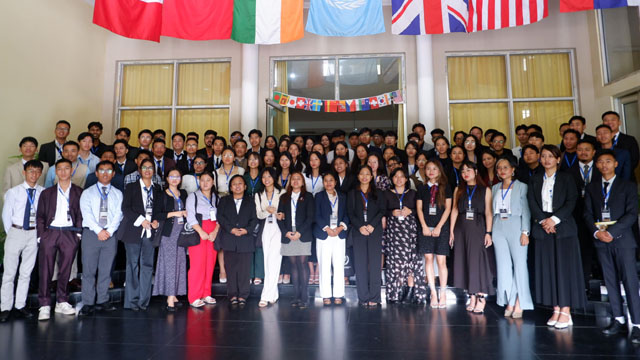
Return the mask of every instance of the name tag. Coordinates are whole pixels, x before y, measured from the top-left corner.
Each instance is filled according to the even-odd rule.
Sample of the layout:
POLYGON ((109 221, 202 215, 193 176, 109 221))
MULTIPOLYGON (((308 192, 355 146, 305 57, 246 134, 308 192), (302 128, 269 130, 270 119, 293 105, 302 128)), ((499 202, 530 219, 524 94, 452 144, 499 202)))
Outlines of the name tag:
POLYGON ((601 212, 602 216, 602 221, 606 222, 611 221, 611 214, 610 209, 606 208, 604 210, 603 208, 601 212))
POLYGON ((364 222, 367 222, 368 220, 367 211, 366 208, 363 212, 363 216, 364 222))
POLYGON ((466 220, 474 220, 475 216, 474 215, 474 209, 472 208, 467 208, 466 211, 466 220))
POLYGON ((36 223, 36 214, 34 209, 33 208, 30 210, 29 221, 29 227, 35 227, 36 223))
POLYGON ((150 218, 149 219, 148 218, 149 222, 152 215, 153 210, 152 207, 146 207, 145 212, 146 217, 150 218))
POLYGON ((216 213, 216 209, 210 209, 209 216, 210 214, 210 219, 211 221, 215 221, 217 220, 216 213))
POLYGON ((67 213, 67 221, 71 223, 72 223, 72 219, 70 210, 68 210, 67 213))
POLYGON ((437 215, 437 208, 435 204, 430 204, 428 210, 428 215, 434 216, 437 215))
POLYGON ((338 225, 338 220, 337 215, 335 215, 332 213, 330 217, 330 228, 336 228, 338 225))
POLYGON ((267 218, 267 222, 270 224, 272 224, 274 222, 273 218, 273 214, 269 214, 267 218))
POLYGON ((178 224, 183 224, 184 222, 184 217, 182 216, 180 216, 176 218, 177 225, 178 224))
POLYGON ((101 209, 99 213, 99 221, 102 225, 103 222, 106 226, 108 215, 108 211, 101 209))
POLYGON ((501 208, 503 209, 499 209, 500 218, 503 219, 507 219, 509 218, 509 214, 507 210, 508 209, 501 208))
POLYGON ((290 230, 294 233, 297 232, 296 226, 294 225, 292 225, 292 230, 290 230))

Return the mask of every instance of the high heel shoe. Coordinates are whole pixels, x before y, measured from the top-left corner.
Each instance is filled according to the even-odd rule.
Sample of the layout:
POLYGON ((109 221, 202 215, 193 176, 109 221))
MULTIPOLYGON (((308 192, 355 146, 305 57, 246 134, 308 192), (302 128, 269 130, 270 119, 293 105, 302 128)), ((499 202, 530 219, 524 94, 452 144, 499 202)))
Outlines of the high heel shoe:
POLYGON ((486 295, 477 295, 477 301, 476 306, 473 310, 474 313, 477 314, 483 314, 486 304, 486 295), (480 304, 481 306, 481 307, 479 306, 480 304))
MULTIPOLYGON (((556 325, 557 321, 558 320, 551 320, 551 319, 547 321, 547 326, 554 327, 556 325)), ((558 314, 561 312, 554 310, 553 314, 558 314)))
POLYGON ((563 329, 568 328, 568 327, 573 325, 573 321, 572 320, 571 315, 563 312, 560 312, 561 315, 563 315, 567 316, 569 320, 566 322, 556 322, 554 326, 557 329, 563 329))
POLYGON ((509 309, 505 309, 504 313, 504 317, 511 317, 513 315, 514 311, 509 309))
POLYGON ((473 312, 477 302, 477 299, 475 294, 470 294, 470 297, 468 307, 467 305, 466 309, 468 312, 473 312))
POLYGON ((435 309, 439 307, 437 292, 434 290, 431 291, 430 300, 430 308, 435 309))

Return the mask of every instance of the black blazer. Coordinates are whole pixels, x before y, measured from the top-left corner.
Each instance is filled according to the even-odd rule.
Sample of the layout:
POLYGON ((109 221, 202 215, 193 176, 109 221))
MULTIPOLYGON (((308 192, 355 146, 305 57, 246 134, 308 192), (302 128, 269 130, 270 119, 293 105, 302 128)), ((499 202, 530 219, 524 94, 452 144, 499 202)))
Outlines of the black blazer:
POLYGON ((572 214, 578 197, 578 193, 573 178, 569 173, 561 171, 557 171, 553 190, 552 207, 552 213, 545 213, 542 209, 542 192, 544 171, 539 172, 541 173, 534 174, 530 181, 528 188, 528 199, 533 225, 531 229, 531 235, 536 239, 543 239, 546 233, 539 222, 551 216, 555 216, 559 218, 561 222, 556 226, 556 235, 558 238, 569 237, 577 237, 577 227, 572 214))
MULTIPOLYGON (((165 192, 167 191, 162 191, 158 198, 154 198, 154 206, 152 220, 157 220, 164 223, 161 232, 162 236, 170 236, 174 225, 177 222, 175 217, 168 218, 167 216, 169 212, 179 211, 175 205, 173 196, 165 192)), ((181 200, 182 204, 182 210, 185 210, 186 206, 187 192, 184 190, 179 190, 179 194, 177 194, 181 200)), ((184 219, 185 223, 186 219, 184 219)))
POLYGON ((359 229, 365 225, 372 225, 374 228, 374 232, 371 236, 382 236, 382 228, 381 221, 386 211, 386 205, 384 193, 373 187, 372 191, 375 192, 375 200, 371 194, 369 196, 367 209, 367 222, 364 221, 364 205, 360 189, 353 189, 348 193, 347 204, 348 214, 351 226, 350 227, 353 234, 360 234, 359 229))
POLYGON ((255 251, 255 243, 253 233, 258 223, 255 203, 251 197, 245 194, 241 204, 239 214, 237 211, 233 195, 224 196, 220 199, 217 210, 217 222, 221 227, 219 235, 216 240, 215 244, 216 250, 232 251, 242 253, 249 253, 255 251), (243 228, 247 230, 247 234, 240 236, 234 236, 230 231, 234 228, 243 228))
POLYGON ((126 162, 125 163, 124 168, 122 171, 116 160, 115 168, 116 174, 121 174, 123 177, 139 169, 134 161, 127 158, 126 162))
MULTIPOLYGON (((617 248, 636 248, 637 246, 632 230, 632 227, 638 218, 638 197, 635 184, 629 180, 625 180, 617 176, 611 186, 611 188, 608 202, 611 213, 611 220, 617 221, 616 224, 609 226, 607 230, 614 239, 610 244, 617 248)), ((597 229, 594 223, 597 221, 602 220, 601 211, 604 204, 602 192, 602 180, 593 181, 587 186, 585 196, 585 205, 584 218, 586 225, 589 229, 589 233, 593 234, 597 229)), ((594 238, 594 245, 597 247, 605 247, 606 243, 600 241, 594 238)))
MULTIPOLYGON (((574 166, 567 170, 573 177, 579 195, 576 204, 574 211, 574 216, 576 220, 579 224, 583 223, 584 209, 584 199, 582 196, 582 189, 585 188, 585 185, 580 168, 581 168, 582 164, 577 161, 577 165, 574 166)), ((591 174, 591 182, 601 182, 601 174, 595 166, 595 160, 592 165, 591 174)))
POLYGON ((634 171, 637 166, 640 160, 640 153, 637 140, 632 136, 623 133, 619 133, 617 145, 616 143, 615 147, 618 148, 627 150, 630 154, 631 162, 631 168, 632 180, 633 178, 634 171))
MULTIPOLYGON (((142 199, 142 190, 139 184, 139 180, 126 187, 123 196, 122 208, 123 214, 123 218, 116 234, 116 239, 128 243, 141 243, 141 238, 140 234, 143 228, 134 226, 135 223, 139 216, 146 216, 146 205, 142 199)), ((159 187, 153 184, 154 212, 155 210, 155 202, 161 199, 161 191, 159 187)))
MULTIPOLYGON (((313 226, 313 234, 316 239, 325 240, 329 235, 322 229, 326 226, 330 226, 330 219, 332 211, 332 207, 327 192, 324 190, 316 194, 314 201, 315 201, 315 222, 313 226)), ((347 210, 347 195, 338 191, 338 227, 341 223, 345 223, 348 227, 349 221, 347 210)), ((347 230, 343 230, 338 235, 340 239, 345 239, 347 234, 347 230)))
POLYGON ((50 167, 55 164, 56 156, 57 148, 56 150, 55 140, 41 145, 38 155, 38 160, 48 163, 50 167))
MULTIPOLYGON (((314 220, 315 204, 313 195, 309 192, 305 192, 300 194, 300 195, 296 209, 296 231, 301 234, 300 242, 311 242, 313 239, 312 225, 314 220)), ((285 214, 285 215, 283 220, 277 220, 282 234, 281 242, 285 244, 289 243, 291 240, 284 235, 292 230, 291 222, 292 214, 291 195, 285 192, 280 198, 278 209, 277 211, 285 214)))
POLYGON ((347 171, 344 179, 343 180, 342 184, 340 184, 340 182, 339 178, 337 179, 338 183, 336 184, 336 188, 337 190, 346 194, 351 190, 353 189, 357 182, 358 181, 355 175, 351 174, 350 169, 347 169, 347 171))

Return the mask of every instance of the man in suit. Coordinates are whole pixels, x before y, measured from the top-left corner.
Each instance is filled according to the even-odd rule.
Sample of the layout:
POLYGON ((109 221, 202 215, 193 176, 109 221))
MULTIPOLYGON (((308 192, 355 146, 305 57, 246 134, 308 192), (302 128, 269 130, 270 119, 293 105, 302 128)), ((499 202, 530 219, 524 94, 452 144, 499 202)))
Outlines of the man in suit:
POLYGON ((385 133, 385 149, 388 147, 392 147, 395 154, 395 156, 397 156, 401 158, 405 163, 404 159, 406 158, 406 153, 397 147, 397 143, 398 137, 396 132, 392 130, 390 130, 385 133))
POLYGON ((422 150, 427 151, 432 149, 434 145, 427 143, 426 143, 425 139, 426 131, 426 127, 421 123, 415 123, 412 127, 411 132, 417 134, 418 136, 418 140, 416 141, 419 145, 418 150, 422 150))
MULTIPOLYGON (((203 155, 208 159, 212 157, 214 152, 213 148, 214 142, 217 137, 217 132, 213 130, 206 130, 204 135, 204 139, 205 147, 201 149, 199 149, 197 153, 203 155)), ((225 140, 225 144, 226 146, 226 142, 225 140)))
POLYGON ((379 148, 375 146, 371 145, 371 129, 365 127, 360 130, 359 135, 359 139, 360 143, 366 145, 370 153, 376 152, 382 155, 382 150, 379 148))
POLYGON ((89 122, 88 127, 88 131, 92 136, 93 143, 90 150, 92 154, 98 157, 101 157, 103 151, 110 147, 100 141, 100 138, 103 132, 103 125, 99 122, 89 122))
MULTIPOLYGON (((439 128, 434 128, 436 129, 431 130, 430 134, 431 136, 431 141, 433 145, 432 149, 426 150, 426 155, 428 159, 436 158, 438 155, 435 145, 436 139, 440 137, 444 137, 444 130, 443 130, 439 128)), ((425 146, 427 145, 425 142, 425 146)))
MULTIPOLYGON (((72 162, 71 182, 82 189, 86 182, 86 178, 89 172, 87 165, 80 163, 78 159, 79 144, 73 141, 68 141, 63 145, 62 152, 63 158, 72 162)), ((58 183, 57 172, 55 167, 50 167, 45 180, 45 187, 48 188, 58 183)))
POLYGON ((56 296, 55 312, 67 315, 74 315, 76 310, 67 302, 69 297, 67 282, 62 280, 70 278, 71 268, 75 258, 78 248, 82 223, 82 216, 79 204, 82 188, 71 183, 72 163, 69 159, 61 159, 56 163, 54 168, 58 179, 57 185, 48 188, 42 192, 38 204, 36 218, 36 224, 37 236, 40 241, 38 263, 39 261, 39 285, 38 298, 40 307, 38 320, 48 320, 50 316, 51 295, 50 290, 56 257, 58 256, 59 269, 56 296))
POLYGON ((180 161, 178 161, 176 166, 180 169, 183 175, 193 173, 194 169, 194 165, 193 163, 195 158, 197 154, 198 143, 197 139, 192 137, 187 139, 185 146, 185 151, 186 153, 180 161))
POLYGON ((511 150, 505 147, 506 140, 506 136, 503 132, 496 131, 493 135, 491 139, 491 146, 496 155, 500 158, 506 158, 511 160, 515 163, 517 163, 517 158, 513 154, 511 150))
POLYGON ((372 136, 373 146, 374 146, 382 151, 384 143, 384 131, 381 129, 376 129, 372 131, 372 136))
POLYGON ((602 116, 603 125, 604 124, 610 127, 613 133, 613 145, 615 149, 623 149, 629 152, 631 165, 631 180, 636 182, 634 173, 640 160, 640 153, 637 140, 632 136, 620 132, 620 127, 621 123, 619 114, 613 111, 607 111, 602 116))
POLYGON ((608 327, 602 330, 605 335, 614 335, 627 330, 624 311, 620 289, 620 282, 623 283, 632 324, 631 341, 635 344, 640 344, 640 300, 638 278, 636 267, 635 250, 637 246, 631 229, 638 216, 638 198, 635 184, 616 175, 615 170, 617 166, 616 155, 612 150, 607 149, 600 152, 596 160, 596 165, 602 175, 602 181, 592 181, 587 187, 585 198, 585 206, 584 219, 593 237, 599 260, 602 266, 605 283, 614 318, 608 327), (611 225, 598 227, 594 222, 616 221, 611 225))
MULTIPOLYGON (((8 166, 5 172, 2 191, 2 196, 10 189, 24 182, 25 181, 24 172, 24 165, 29 161, 35 159, 35 155, 37 151, 38 143, 36 139, 32 137, 24 137, 19 144, 19 148, 22 155, 20 160, 8 166)), ((37 181, 38 185, 44 186, 46 176, 45 176, 48 171, 49 167, 47 163, 42 162, 43 166, 40 176, 37 181)))
MULTIPOLYGON (((589 135, 584 132, 586 127, 586 120, 583 116, 575 115, 570 118, 569 123, 569 128, 577 132, 578 132, 578 140, 587 140, 595 142, 596 138, 593 136, 589 135)), ((561 146, 561 150, 564 151, 564 142, 561 146)))
POLYGON ((259 129, 253 129, 248 133, 249 139, 249 143, 251 147, 250 152, 254 152, 259 153, 262 157, 264 154, 265 149, 260 147, 261 143, 263 134, 262 133, 259 129))
POLYGON ((185 155, 184 147, 186 138, 184 134, 180 132, 172 134, 172 149, 166 149, 164 156, 173 159, 176 164, 180 162, 185 155))
POLYGON ((62 159, 62 146, 66 143, 70 130, 70 123, 65 120, 59 120, 56 124, 54 133, 56 138, 51 142, 43 144, 38 155, 38 160, 47 163, 51 168, 56 161, 62 159))
POLYGON ((134 161, 128 158, 129 147, 126 141, 122 139, 119 139, 114 142, 113 146, 113 150, 115 155, 115 168, 116 174, 120 174, 124 177, 138 169, 134 161))
POLYGON ((580 139, 580 135, 577 131, 572 129, 569 129, 564 132, 562 139, 562 147, 564 151, 560 165, 560 170, 568 170, 577 166, 578 159, 576 151, 578 142, 580 139))
MULTIPOLYGON (((124 175, 116 170, 116 164, 115 155, 114 151, 110 149, 106 149, 103 153, 100 159, 100 162, 108 161, 114 165, 114 169, 111 181, 110 180, 110 185, 121 191, 124 191, 124 175)), ((97 172, 92 173, 88 174, 84 189, 86 190, 95 185, 99 182, 99 178, 97 172)))
POLYGON ((149 129, 142 129, 138 134, 138 139, 139 147, 131 147, 129 151, 129 155, 131 159, 135 159, 139 151, 144 150, 151 151, 151 146, 153 139, 153 132, 149 129))
POLYGON ((127 145, 128 152, 127 157, 128 159, 133 160, 135 151, 135 148, 129 144, 131 134, 131 130, 129 128, 125 127, 121 127, 116 130, 114 134, 115 136, 115 140, 124 140, 127 145))
POLYGON ((153 145, 153 159, 156 170, 156 174, 160 176, 162 180, 161 185, 162 188, 165 188, 165 180, 168 173, 176 167, 176 163, 172 158, 166 157, 164 155, 166 151, 166 147, 165 140, 159 138, 154 140, 153 145))
POLYGON ((518 180, 526 184, 529 184, 531 178, 536 174, 544 171, 544 168, 540 164, 540 149, 532 144, 528 144, 523 147, 522 155, 518 169, 517 176, 518 180))
POLYGON ((613 144, 613 134, 609 126, 602 124, 596 127, 596 137, 599 144, 599 148, 598 151, 609 149, 613 150, 615 154, 617 163, 616 174, 628 181, 631 177, 631 163, 629 151, 619 148, 615 148, 613 144))
POLYGON ((238 139, 233 146, 233 148, 235 155, 234 165, 243 168, 246 172, 248 169, 248 161, 246 157, 247 151, 247 142, 243 139, 238 139))

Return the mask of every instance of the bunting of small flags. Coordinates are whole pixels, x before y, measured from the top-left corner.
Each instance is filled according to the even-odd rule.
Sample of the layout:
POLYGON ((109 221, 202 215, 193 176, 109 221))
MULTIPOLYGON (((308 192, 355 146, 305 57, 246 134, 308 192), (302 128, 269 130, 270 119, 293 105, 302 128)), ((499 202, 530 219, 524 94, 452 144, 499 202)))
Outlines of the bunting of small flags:
POLYGON ((357 99, 339 100, 324 100, 307 98, 274 91, 272 98, 275 102, 282 106, 309 111, 324 112, 351 112, 372 110, 395 104, 404 104, 401 90, 394 91, 371 97, 357 99))

